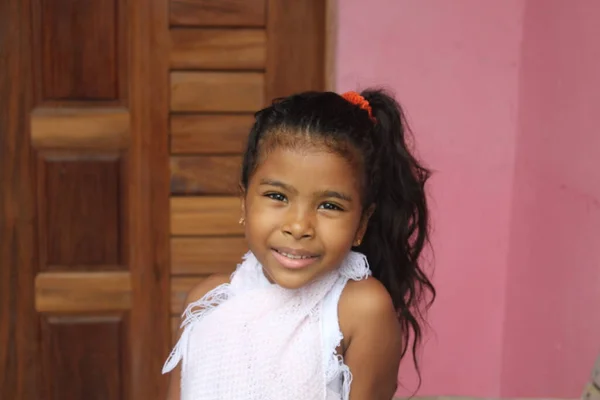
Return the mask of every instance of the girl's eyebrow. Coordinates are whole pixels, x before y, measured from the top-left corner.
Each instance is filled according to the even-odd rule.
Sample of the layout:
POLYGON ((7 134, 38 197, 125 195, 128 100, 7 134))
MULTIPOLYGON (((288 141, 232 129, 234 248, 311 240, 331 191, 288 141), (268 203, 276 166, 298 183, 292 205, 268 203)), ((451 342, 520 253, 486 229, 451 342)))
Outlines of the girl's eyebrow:
MULTIPOLYGON (((340 192, 332 190, 326 190, 324 191, 315 193, 316 197, 321 198, 336 198, 343 201, 352 202, 352 198, 350 195, 340 192)), ((265 185, 277 187, 281 188, 291 193, 296 194, 299 192, 292 186, 278 180, 268 179, 264 178, 260 180, 260 185, 265 185)))
POLYGON ((328 190, 318 193, 319 198, 335 198, 348 202, 352 203, 352 198, 351 196, 344 193, 339 192, 330 190, 328 190))
POLYGON ((292 186, 277 180, 275 180, 263 178, 260 182, 260 185, 265 185, 277 187, 281 188, 285 190, 294 194, 296 194, 299 192, 292 186))

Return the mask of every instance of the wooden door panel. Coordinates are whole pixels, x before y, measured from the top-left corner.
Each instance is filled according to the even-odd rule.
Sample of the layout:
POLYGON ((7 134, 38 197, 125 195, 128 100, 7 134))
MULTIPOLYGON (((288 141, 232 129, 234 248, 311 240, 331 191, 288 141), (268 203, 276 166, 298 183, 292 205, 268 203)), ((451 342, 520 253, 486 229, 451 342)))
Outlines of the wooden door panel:
POLYGON ((87 320, 73 317, 43 317, 41 323, 42 341, 43 389, 43 399, 91 399, 98 400, 126 398, 124 379, 126 379, 121 372, 125 357, 127 332, 126 322, 122 315, 114 315, 87 320))
POLYGON ((171 335, 172 339, 171 346, 175 346, 180 335, 179 334, 182 318, 181 320, 180 313, 175 313, 171 318, 170 326, 171 328, 171 335))
POLYGON ((127 89, 127 63, 126 56, 129 43, 127 39, 127 13, 126 2, 113 0, 102 1, 62 0, 31 0, 33 41, 36 81, 36 103, 57 101, 61 102, 88 101, 119 101, 126 97, 127 89))
POLYGON ((236 265, 241 262, 241 258, 247 251, 247 245, 244 237, 173 237, 171 240, 171 271, 173 276, 186 275, 208 275, 216 273, 227 273, 233 270, 236 265))
POLYGON ((168 133, 168 0, 119 1, 115 0, 9 0, 2 2, 0 26, 1 49, 8 49, 9 68, 0 71, 0 170, 2 174, 0 261, 0 349, 0 375, 0 398, 25 400, 132 399, 164 398, 167 380, 160 372, 170 346, 169 273, 168 198, 169 194, 168 133))
POLYGON ((240 212, 240 200, 236 197, 171 197, 171 234, 175 236, 186 236, 197 235, 201 236, 222 235, 240 235, 244 232, 243 227, 239 224, 240 212))
POLYGON ((171 72, 171 110, 177 112, 254 112, 264 105, 264 74, 257 72, 171 72))
POLYGON ((31 114, 31 135, 32 145, 38 149, 101 150, 119 150, 127 147, 130 133, 129 124, 129 112, 125 107, 105 108, 37 108, 31 114))
POLYGON ((326 1, 320 0, 297 1, 292 4, 284 0, 270 0, 268 4, 267 36, 269 40, 267 47, 267 53, 265 97, 269 103, 271 99, 287 96, 296 92, 312 90, 323 90, 325 86, 325 35, 326 1))
POLYGON ((247 135, 254 121, 254 116, 233 114, 227 115, 210 115, 205 114, 187 115, 175 115, 171 117, 170 145, 172 154, 241 154, 245 148, 247 135))
POLYGON ((266 0, 171 0, 170 9, 170 25, 175 26, 264 26, 266 18, 266 0))
POLYGON ((81 156, 75 158, 69 153, 58 155, 46 155, 42 153, 38 168, 38 198, 45 201, 39 201, 39 230, 41 270, 56 270, 71 271, 111 269, 124 269, 122 262, 122 233, 120 218, 121 208, 119 195, 120 189, 120 161, 117 155, 110 155, 102 157, 81 156))
POLYGON ((171 51, 170 56, 171 68, 178 69, 207 69, 211 70, 220 69, 226 70, 245 69, 263 70, 266 62, 266 34, 264 29, 174 29, 170 31, 171 43, 171 51))
POLYGON ((37 311, 43 313, 98 313, 118 311, 126 311, 131 308, 132 298, 131 278, 128 272, 47 272, 37 274, 35 281, 35 306, 37 311))
POLYGON ((241 170, 242 156, 175 156, 171 158, 171 193, 174 195, 182 194, 191 195, 235 195, 240 193, 239 184, 241 170))

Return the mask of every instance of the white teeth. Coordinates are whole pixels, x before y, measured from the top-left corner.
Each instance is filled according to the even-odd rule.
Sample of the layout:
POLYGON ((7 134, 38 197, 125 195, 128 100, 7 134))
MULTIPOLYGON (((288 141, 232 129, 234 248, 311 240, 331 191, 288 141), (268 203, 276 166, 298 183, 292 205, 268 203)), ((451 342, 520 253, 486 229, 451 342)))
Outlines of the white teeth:
POLYGON ((302 256, 294 255, 282 252, 278 252, 288 258, 293 259, 304 259, 313 258, 310 256, 302 256))

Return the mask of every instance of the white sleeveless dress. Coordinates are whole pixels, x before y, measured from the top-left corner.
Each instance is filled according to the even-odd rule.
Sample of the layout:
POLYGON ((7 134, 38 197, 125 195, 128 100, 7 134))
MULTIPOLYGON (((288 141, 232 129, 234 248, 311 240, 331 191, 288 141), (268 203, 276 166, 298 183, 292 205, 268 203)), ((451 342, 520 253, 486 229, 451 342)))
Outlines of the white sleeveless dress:
POLYGON ((251 252, 247 254, 232 276, 230 284, 221 285, 196 302, 189 305, 184 312, 183 333, 164 366, 163 373, 170 372, 181 360, 181 400, 348 400, 351 378, 350 371, 336 351, 343 338, 339 325, 337 309, 340 296, 348 280, 366 279, 370 274, 366 256, 351 251, 339 268, 302 288, 294 290, 285 289, 271 283, 265 278, 261 265, 251 252))

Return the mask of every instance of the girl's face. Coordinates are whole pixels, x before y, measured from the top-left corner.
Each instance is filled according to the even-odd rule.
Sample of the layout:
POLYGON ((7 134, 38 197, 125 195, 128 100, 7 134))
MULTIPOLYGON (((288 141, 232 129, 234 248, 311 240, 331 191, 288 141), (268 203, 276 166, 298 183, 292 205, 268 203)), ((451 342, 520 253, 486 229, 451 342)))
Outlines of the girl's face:
POLYGON ((337 268, 341 263, 355 241, 362 238, 368 221, 362 215, 359 175, 353 165, 344 158, 330 151, 316 147, 293 149, 277 147, 268 152, 252 175, 242 201, 242 212, 246 222, 246 236, 250 249, 263 266, 265 274, 270 281, 283 287, 293 289, 301 287, 318 277, 337 268))

